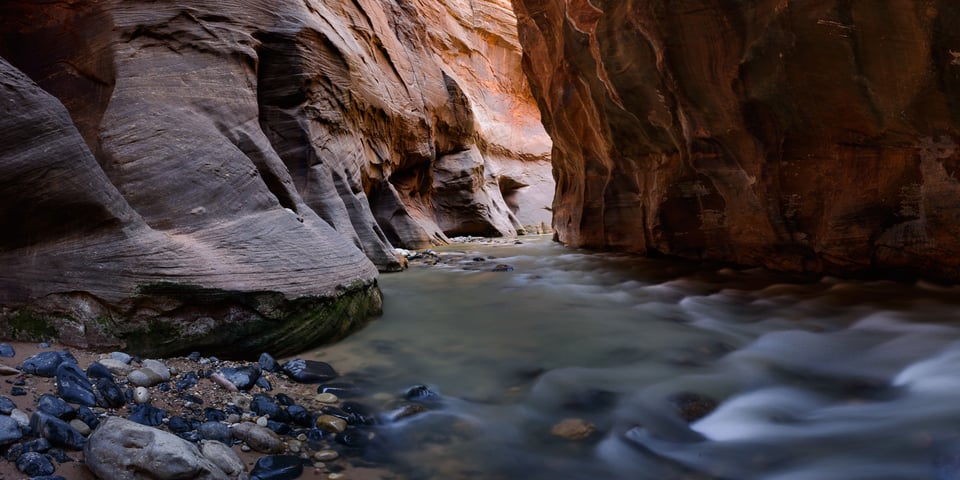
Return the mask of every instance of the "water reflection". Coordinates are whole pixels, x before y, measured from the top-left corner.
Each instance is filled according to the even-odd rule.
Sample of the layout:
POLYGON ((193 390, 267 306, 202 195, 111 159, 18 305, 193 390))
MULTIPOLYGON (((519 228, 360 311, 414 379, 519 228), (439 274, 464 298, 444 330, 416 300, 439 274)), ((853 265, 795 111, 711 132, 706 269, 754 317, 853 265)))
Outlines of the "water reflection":
POLYGON ((374 389, 368 402, 385 401, 411 385, 425 384, 444 395, 442 407, 384 427, 383 435, 393 453, 391 469, 406 478, 447 478, 816 479, 960 479, 960 334, 958 289, 924 284, 846 281, 725 268, 705 269, 686 264, 567 250, 544 240, 497 247, 469 244, 446 248, 441 265, 415 267, 403 274, 384 276, 385 316, 344 342, 312 353, 374 389), (720 406, 706 417, 688 425, 674 401, 682 391, 718 400, 720 406), (550 435, 555 425, 571 417, 593 425, 596 431, 575 442, 550 435), (490 272, 497 263, 515 267, 511 272, 490 272))

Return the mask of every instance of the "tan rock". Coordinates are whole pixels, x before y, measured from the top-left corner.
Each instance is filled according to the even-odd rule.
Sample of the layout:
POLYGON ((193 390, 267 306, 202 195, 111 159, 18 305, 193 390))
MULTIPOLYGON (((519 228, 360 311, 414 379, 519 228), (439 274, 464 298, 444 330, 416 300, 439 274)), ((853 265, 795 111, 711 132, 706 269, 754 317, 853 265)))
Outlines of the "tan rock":
POLYGON ((596 427, 585 420, 578 418, 567 418, 552 427, 550 433, 554 436, 569 440, 582 440, 588 438, 596 431, 596 427))
POLYGON ((316 426, 321 429, 336 433, 341 433, 347 429, 347 422, 340 418, 329 415, 320 415, 316 421, 316 426))

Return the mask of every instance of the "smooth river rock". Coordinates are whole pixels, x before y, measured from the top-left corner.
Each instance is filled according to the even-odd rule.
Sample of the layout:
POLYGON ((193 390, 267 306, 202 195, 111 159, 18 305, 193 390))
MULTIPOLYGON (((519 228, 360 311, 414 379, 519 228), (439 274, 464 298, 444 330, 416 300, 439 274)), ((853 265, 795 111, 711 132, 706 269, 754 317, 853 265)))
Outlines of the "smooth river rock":
POLYGON ((917 275, 951 281, 960 281, 960 105, 960 42, 960 4, 946 1, 794 1, 646 0, 639 2, 600 0, 513 0, 524 54, 524 68, 554 144, 553 158, 557 187, 553 220, 559 240, 568 245, 725 261, 784 270, 853 274, 917 275))
POLYGON ((141 425, 115 417, 109 417, 90 436, 84 451, 85 464, 98 478, 116 480, 171 480, 176 479, 221 480, 232 478, 213 462, 205 457, 195 445, 174 435, 158 429, 141 425))

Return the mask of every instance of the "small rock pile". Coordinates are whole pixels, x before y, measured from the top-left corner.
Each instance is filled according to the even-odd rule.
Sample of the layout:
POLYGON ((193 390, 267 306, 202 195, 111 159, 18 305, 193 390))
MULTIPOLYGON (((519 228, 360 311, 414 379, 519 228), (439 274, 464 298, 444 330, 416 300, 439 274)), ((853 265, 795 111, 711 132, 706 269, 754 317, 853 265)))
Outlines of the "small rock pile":
MULTIPOLYGON (((373 467, 382 447, 376 428, 379 423, 395 421, 434 408, 441 398, 423 385, 412 388, 401 397, 387 401, 388 410, 380 413, 356 399, 365 393, 353 383, 343 380, 332 366, 324 362, 298 359, 281 364, 264 352, 257 363, 222 361, 195 353, 187 357, 162 360, 140 359, 119 351, 98 359, 83 367, 69 351, 44 351, 23 360, 16 369, 6 368, 11 397, 20 397, 21 409, 12 398, 0 395, 0 452, 24 474, 35 479, 55 480, 57 465, 75 461, 78 451, 92 474, 101 479, 142 478, 137 472, 149 472, 152 479, 296 479, 306 467, 329 473, 332 479, 345 468, 343 461, 373 467), (240 456, 259 457, 250 473, 240 456), (23 403, 33 393, 33 403, 23 403)), ((14 356, 11 346, 0 343, 0 355, 14 356)))

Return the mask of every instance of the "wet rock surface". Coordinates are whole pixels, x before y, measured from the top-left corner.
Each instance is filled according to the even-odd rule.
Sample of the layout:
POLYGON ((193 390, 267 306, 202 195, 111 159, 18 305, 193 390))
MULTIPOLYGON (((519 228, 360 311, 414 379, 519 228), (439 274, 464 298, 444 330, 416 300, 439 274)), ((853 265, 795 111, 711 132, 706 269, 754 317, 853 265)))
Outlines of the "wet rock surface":
POLYGON ((921 276, 954 282, 960 279, 960 235, 956 197, 960 191, 957 165, 960 160, 960 90, 954 80, 960 67, 956 54, 960 8, 954 2, 858 4, 837 0, 818 2, 740 2, 651 0, 639 6, 632 2, 513 0, 524 50, 524 67, 555 147, 553 159, 558 187, 553 212, 559 240, 569 245, 724 261, 784 270, 870 275, 921 276))

